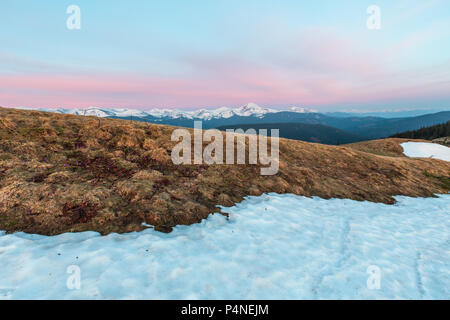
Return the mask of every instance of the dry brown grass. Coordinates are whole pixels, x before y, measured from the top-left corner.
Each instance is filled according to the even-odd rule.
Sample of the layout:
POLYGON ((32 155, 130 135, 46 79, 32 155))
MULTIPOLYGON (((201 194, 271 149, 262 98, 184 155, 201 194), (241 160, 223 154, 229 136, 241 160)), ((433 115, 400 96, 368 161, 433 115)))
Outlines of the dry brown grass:
POLYGON ((414 140, 415 139, 393 138, 385 139, 360 142, 349 144, 347 146, 357 150, 375 154, 378 155, 396 157, 396 156, 405 157, 403 153, 403 149, 400 145, 401 143, 410 141, 423 142, 430 142, 430 141, 418 139, 414 140))
POLYGON ((51 235, 64 232, 94 230, 103 233, 142 230, 142 221, 154 225, 157 230, 168 231, 177 224, 193 224, 217 211, 217 205, 229 206, 240 201, 247 195, 259 195, 266 192, 293 193, 308 196, 332 197, 393 203, 393 195, 424 196, 447 192, 450 166, 447 162, 431 159, 411 159, 401 156, 400 139, 388 139, 344 146, 330 146, 283 139, 280 140, 280 170, 276 176, 260 176, 260 165, 172 165, 170 154, 174 143, 169 140, 174 127, 135 122, 0 108, 0 230, 21 231, 51 235))

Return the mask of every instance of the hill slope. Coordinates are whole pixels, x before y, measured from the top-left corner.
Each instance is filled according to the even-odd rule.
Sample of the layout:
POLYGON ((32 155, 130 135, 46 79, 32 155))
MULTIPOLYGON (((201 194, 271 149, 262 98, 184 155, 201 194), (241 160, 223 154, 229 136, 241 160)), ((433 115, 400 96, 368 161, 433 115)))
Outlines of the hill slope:
POLYGON ((93 230, 106 234, 112 232, 126 232, 143 229, 142 222, 154 225, 157 230, 170 231, 173 225, 197 223, 217 209, 217 205, 229 206, 240 201, 247 195, 259 195, 266 192, 289 193, 311 196, 346 198, 394 203, 393 195, 428 196, 449 191, 445 181, 449 180, 450 164, 439 160, 380 156, 354 149, 348 146, 330 146, 285 139, 280 139, 280 171, 274 176, 260 176, 259 165, 174 165, 169 155, 175 143, 169 140, 174 127, 119 120, 0 108, 0 230, 29 232, 49 235, 67 232, 93 230))
POLYGON ((393 135, 392 137, 402 138, 419 139, 432 140, 437 138, 446 137, 450 136, 450 120, 449 122, 428 127, 425 127, 418 130, 408 131, 393 135))
POLYGON ((223 131, 227 129, 242 129, 245 131, 251 128, 256 130, 267 129, 270 135, 270 129, 279 129, 279 136, 283 138, 298 140, 309 142, 316 142, 325 144, 336 145, 349 143, 364 140, 362 137, 344 131, 339 129, 328 126, 317 124, 291 123, 272 123, 268 124, 246 124, 235 126, 224 126, 216 128, 223 131))
POLYGON ((368 122, 366 123, 362 122, 359 124, 347 129, 338 125, 336 127, 357 134, 361 134, 368 138, 384 138, 403 131, 413 130, 446 122, 450 120, 450 110, 441 112, 414 117, 402 118, 385 119, 381 121, 368 122))

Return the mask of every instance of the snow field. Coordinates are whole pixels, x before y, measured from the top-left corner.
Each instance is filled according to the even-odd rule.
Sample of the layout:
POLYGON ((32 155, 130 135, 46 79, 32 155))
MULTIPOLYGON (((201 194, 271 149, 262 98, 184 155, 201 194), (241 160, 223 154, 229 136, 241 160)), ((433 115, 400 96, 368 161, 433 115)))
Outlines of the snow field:
POLYGON ((0 233, 0 299, 239 299, 450 299, 450 195, 442 195, 437 198, 418 198, 398 197, 395 206, 341 199, 328 200, 290 195, 267 194, 259 197, 249 197, 241 203, 223 210, 231 214, 229 220, 220 214, 211 215, 200 223, 189 226, 177 226, 171 234, 163 234, 150 229, 140 232, 102 236, 95 232, 69 233, 51 237, 20 233, 10 234, 0 233), (369 266, 376 266, 380 271, 380 289, 370 288, 367 283, 370 276, 367 271, 369 266), (73 274, 67 272, 70 265, 80 269, 80 289, 69 289, 66 283, 73 274))

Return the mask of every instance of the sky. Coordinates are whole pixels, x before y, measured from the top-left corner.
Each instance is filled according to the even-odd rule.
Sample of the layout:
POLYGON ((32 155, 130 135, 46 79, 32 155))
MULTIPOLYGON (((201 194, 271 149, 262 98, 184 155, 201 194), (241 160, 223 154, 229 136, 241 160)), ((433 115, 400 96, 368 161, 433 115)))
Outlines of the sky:
POLYGON ((319 0, 315 1, 285 0, 268 1, 264 0, 142 0, 116 1, 96 0, 46 1, 24 0, 1 0, 0 8, 0 105, 7 107, 86 108, 92 106, 141 109, 164 108, 192 109, 227 106, 231 107, 253 102, 266 107, 301 106, 326 111, 360 111, 430 109, 450 110, 450 2, 446 0, 398 1, 372 0, 319 0), (66 12, 70 4, 80 7, 80 29, 67 29, 67 21, 71 15, 66 12), (366 8, 374 4, 380 8, 380 29, 368 29, 367 20, 371 17, 366 8))

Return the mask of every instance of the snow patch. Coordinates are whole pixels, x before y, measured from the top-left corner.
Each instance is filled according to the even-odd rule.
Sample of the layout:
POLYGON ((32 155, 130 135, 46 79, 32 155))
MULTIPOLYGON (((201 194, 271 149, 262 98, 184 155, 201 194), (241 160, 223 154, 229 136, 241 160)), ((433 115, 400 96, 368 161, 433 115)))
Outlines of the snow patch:
POLYGON ((450 161, 450 148, 439 144, 434 143, 418 142, 406 142, 401 144, 404 151, 405 156, 411 157, 434 158, 446 161, 450 161))
POLYGON ((211 215, 199 224, 175 227, 171 234, 163 234, 150 229, 140 232, 102 236, 95 232, 69 233, 51 237, 21 233, 7 234, 0 232, 0 299, 124 299, 128 298, 147 299, 450 299, 450 195, 442 195, 438 198, 419 198, 397 197, 398 202, 394 205, 339 199, 328 200, 290 195, 267 194, 259 197, 249 197, 241 203, 224 210, 230 214, 229 220, 220 214, 211 215), (67 289, 68 269, 72 265, 80 267, 81 289, 67 289), (368 266, 377 266, 381 271, 380 289, 376 290, 367 287, 368 266))

